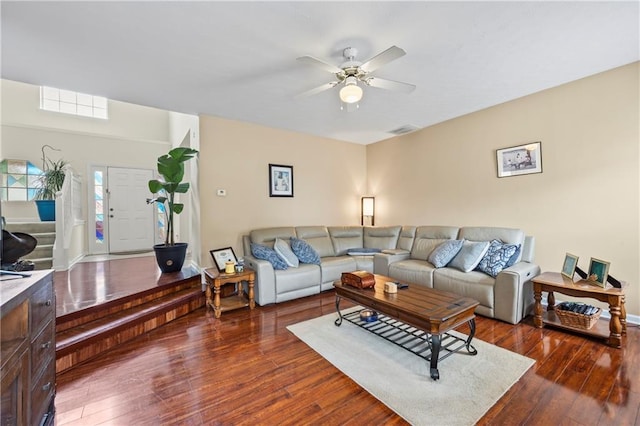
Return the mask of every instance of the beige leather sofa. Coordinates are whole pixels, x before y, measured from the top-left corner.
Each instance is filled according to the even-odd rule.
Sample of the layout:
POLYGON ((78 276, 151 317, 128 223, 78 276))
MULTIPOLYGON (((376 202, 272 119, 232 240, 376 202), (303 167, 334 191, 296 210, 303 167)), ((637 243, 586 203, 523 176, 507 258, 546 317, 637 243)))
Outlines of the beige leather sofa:
POLYGON ((540 268, 533 263, 534 238, 525 236, 523 230, 491 227, 403 226, 367 227, 359 226, 302 226, 255 229, 243 237, 244 263, 256 271, 255 297, 259 305, 277 303, 318 293, 332 288, 343 272, 363 270, 420 285, 452 292, 470 297, 481 302, 475 313, 515 324, 522 320, 533 307, 533 295, 531 279, 540 273, 540 268), (462 239, 473 241, 489 241, 496 239, 509 244, 519 244, 521 248, 516 263, 501 272, 494 278, 480 271, 463 272, 449 267, 435 268, 427 259, 432 250, 445 240, 462 239), (321 257, 320 265, 302 263, 296 268, 291 267, 285 270, 275 270, 269 261, 254 258, 251 254, 251 242, 273 248, 276 237, 288 241, 291 237, 300 238, 310 244, 321 257), (377 249, 381 251, 372 255, 349 255, 347 250, 356 248, 377 249))

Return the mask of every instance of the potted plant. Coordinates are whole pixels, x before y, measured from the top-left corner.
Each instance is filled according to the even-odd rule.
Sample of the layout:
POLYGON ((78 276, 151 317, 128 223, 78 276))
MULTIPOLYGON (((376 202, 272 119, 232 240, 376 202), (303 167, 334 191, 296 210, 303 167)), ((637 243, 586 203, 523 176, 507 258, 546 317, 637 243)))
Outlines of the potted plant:
POLYGON ((68 163, 64 160, 53 161, 46 158, 45 165, 45 169, 39 180, 40 185, 35 194, 35 198, 38 211, 41 221, 55 221, 55 199, 56 193, 60 191, 63 185, 65 177, 65 169, 68 163))
POLYGON ((173 149, 167 154, 158 157, 157 164, 157 170, 162 180, 154 179, 150 180, 148 184, 150 192, 159 196, 152 199, 147 199, 147 204, 156 203, 163 203, 166 222, 166 232, 164 244, 155 244, 154 249, 158 265, 163 272, 173 272, 180 271, 184 263, 188 243, 176 243, 174 235, 174 214, 180 214, 184 208, 184 204, 176 202, 176 194, 186 194, 190 186, 189 182, 182 182, 184 175, 184 163, 190 159, 198 156, 198 151, 190 148, 179 147, 173 149))

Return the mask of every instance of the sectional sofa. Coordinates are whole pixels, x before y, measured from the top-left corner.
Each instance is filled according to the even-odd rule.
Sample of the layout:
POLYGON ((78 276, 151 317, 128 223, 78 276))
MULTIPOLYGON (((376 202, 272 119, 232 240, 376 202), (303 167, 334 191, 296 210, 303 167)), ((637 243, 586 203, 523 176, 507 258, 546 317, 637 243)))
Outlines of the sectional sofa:
POLYGON ((514 324, 520 322, 531 310, 534 302, 531 279, 540 273, 540 268, 534 262, 534 239, 518 229, 493 227, 397 226, 369 227, 363 226, 300 226, 256 229, 243 237, 244 263, 256 271, 255 298, 259 305, 277 303, 314 294, 333 288, 333 282, 340 279, 342 272, 364 270, 436 289, 448 291, 473 298, 481 302, 475 313, 514 324), (460 257, 453 259, 450 264, 437 267, 432 263, 436 248, 442 253, 443 246, 477 245, 491 247, 502 244, 512 249, 509 266, 494 275, 477 270, 463 271, 459 266, 451 267, 460 257), (320 259, 314 263, 299 263, 297 267, 275 268, 272 262, 254 257, 252 249, 273 248, 275 243, 300 241, 301 240, 314 249, 320 259))

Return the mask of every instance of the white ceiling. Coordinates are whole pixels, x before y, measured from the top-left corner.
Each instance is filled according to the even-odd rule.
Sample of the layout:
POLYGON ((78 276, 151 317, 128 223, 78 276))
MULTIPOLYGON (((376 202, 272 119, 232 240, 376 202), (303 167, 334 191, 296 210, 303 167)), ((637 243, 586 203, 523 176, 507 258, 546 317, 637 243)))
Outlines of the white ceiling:
POLYGON ((351 142, 367 144, 391 137, 391 130, 407 125, 424 127, 639 60, 639 2, 616 2, 162 2, 1 2, 2 78, 104 96, 117 100, 191 114, 207 114, 351 142), (296 99, 295 95, 333 80, 331 73, 295 60, 306 54, 340 65, 344 47, 356 47, 363 62, 394 44, 404 49, 407 55, 380 68, 372 75, 418 85, 414 93, 406 94, 367 87, 358 111, 342 112, 336 88, 308 98, 296 99))

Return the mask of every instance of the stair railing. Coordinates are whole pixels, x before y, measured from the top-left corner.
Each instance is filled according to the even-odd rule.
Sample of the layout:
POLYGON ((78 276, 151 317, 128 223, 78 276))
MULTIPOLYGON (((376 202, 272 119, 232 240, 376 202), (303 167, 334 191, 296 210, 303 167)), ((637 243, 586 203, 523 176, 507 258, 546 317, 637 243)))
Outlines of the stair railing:
POLYGON ((73 236, 75 227, 83 225, 82 218, 82 204, 81 194, 82 182, 79 176, 77 176, 69 166, 65 171, 65 177, 63 185, 60 191, 56 193, 56 237, 53 249, 53 268, 57 270, 67 270, 81 255, 81 248, 73 247, 72 245, 74 240, 73 236))

